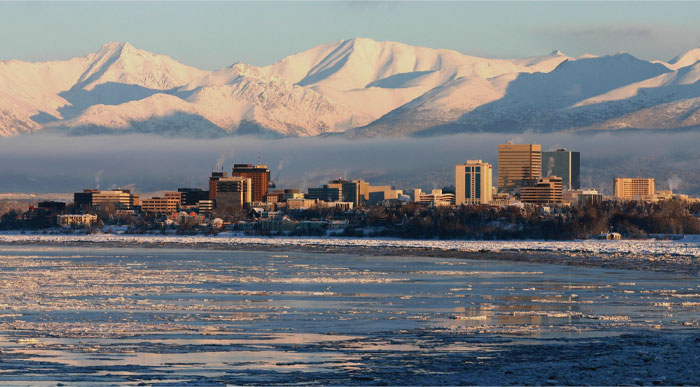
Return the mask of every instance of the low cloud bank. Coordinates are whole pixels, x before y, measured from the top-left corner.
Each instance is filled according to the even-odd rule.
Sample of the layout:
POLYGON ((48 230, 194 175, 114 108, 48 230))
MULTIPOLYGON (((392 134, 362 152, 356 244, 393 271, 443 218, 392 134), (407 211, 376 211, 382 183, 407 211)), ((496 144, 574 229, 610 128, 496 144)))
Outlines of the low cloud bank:
POLYGON ((482 159, 497 166, 497 144, 510 140, 519 143, 541 143, 544 150, 565 148, 582 152, 582 184, 610 192, 614 176, 648 176, 657 178, 657 189, 665 189, 671 186, 678 192, 700 194, 700 150, 696 147, 700 140, 700 133, 690 132, 672 134, 654 133, 629 134, 469 134, 430 138, 383 138, 360 140, 350 140, 339 138, 309 138, 265 139, 238 137, 202 140, 158 137, 145 135, 68 137, 44 134, 0 139, 0 192, 72 192, 97 185, 101 188, 129 187, 142 192, 172 189, 179 187, 206 187, 208 175, 217 167, 229 171, 233 163, 257 163, 259 153, 262 161, 269 166, 278 186, 307 188, 337 177, 364 178, 374 184, 391 184, 404 189, 415 187, 427 189, 453 184, 453 165, 469 159, 482 159))

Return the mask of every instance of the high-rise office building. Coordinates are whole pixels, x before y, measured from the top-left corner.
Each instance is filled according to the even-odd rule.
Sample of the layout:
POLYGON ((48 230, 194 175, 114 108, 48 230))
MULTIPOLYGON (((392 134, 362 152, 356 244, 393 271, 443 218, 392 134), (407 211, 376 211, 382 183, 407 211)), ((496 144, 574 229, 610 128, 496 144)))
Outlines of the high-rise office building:
POLYGON ((83 192, 78 192, 74 193, 74 206, 77 211, 79 209, 82 210, 92 206, 92 198, 94 193, 99 193, 99 190, 95 189, 84 189, 83 192))
POLYGON ((580 187, 580 152, 566 151, 566 149, 559 149, 555 151, 548 151, 542 152, 542 172, 541 176, 545 177, 550 176, 557 176, 562 178, 563 185, 564 189, 573 190, 578 190, 580 187))
POLYGON ((492 165, 481 160, 469 160, 464 164, 457 164, 455 167, 455 205, 468 204, 488 204, 492 198, 492 165))
POLYGON ((206 191, 199 188, 178 188, 178 192, 180 192, 181 196, 181 206, 196 206, 200 200, 209 200, 209 191, 206 191))
POLYGON ((531 187, 522 187, 520 190, 521 196, 521 200, 523 203, 546 204, 560 203, 563 201, 562 190, 562 178, 555 176, 551 176, 543 178, 537 180, 536 184, 531 187))
POLYGON ((251 203, 252 193, 252 179, 238 176, 233 177, 224 177, 219 179, 217 185, 217 195, 216 204, 217 208, 226 207, 242 207, 247 203, 251 203))
POLYGON ((625 200, 629 200, 648 199, 654 196, 655 192, 655 182, 654 178, 614 178, 614 191, 615 197, 625 200))
POLYGON ((513 144, 509 142, 507 144, 498 144, 498 190, 501 192, 515 193, 522 187, 526 187, 533 186, 538 178, 541 176, 541 145, 537 144, 513 144))
POLYGON ((238 164, 234 164, 232 175, 251 179, 252 183, 251 192, 252 190, 252 201, 257 202, 261 202, 263 201, 268 189, 268 183, 270 180, 270 171, 266 165, 238 164))
POLYGON ((365 204, 369 199, 370 187, 369 183, 363 180, 354 180, 350 181, 345 179, 337 179, 329 182, 327 187, 340 190, 342 202, 353 202, 355 207, 365 204))
POLYGON ((132 192, 127 189, 119 189, 102 191, 94 189, 87 189, 82 192, 74 193, 74 205, 79 208, 83 209, 88 206, 99 207, 110 204, 114 205, 116 209, 125 210, 130 210, 135 206, 140 204, 139 199, 139 195, 130 193, 132 192))
POLYGON ((342 186, 336 186, 332 187, 327 184, 322 187, 314 188, 308 188, 308 195, 307 195, 309 199, 316 199, 327 202, 337 202, 342 200, 342 186))
POLYGON ((228 177, 227 173, 222 171, 214 171, 216 172, 212 172, 212 174, 209 180, 209 200, 213 200, 217 198, 217 186, 219 179, 223 178, 228 177))

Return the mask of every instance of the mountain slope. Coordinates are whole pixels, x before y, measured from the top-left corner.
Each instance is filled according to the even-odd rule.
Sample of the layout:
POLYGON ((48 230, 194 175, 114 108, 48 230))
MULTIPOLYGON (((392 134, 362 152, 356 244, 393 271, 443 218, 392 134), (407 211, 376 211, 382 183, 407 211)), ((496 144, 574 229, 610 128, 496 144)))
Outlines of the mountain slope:
POLYGON ((619 54, 610 56, 566 60, 549 73, 532 73, 508 74, 479 83, 476 87, 473 82, 456 82, 445 85, 382 118, 371 125, 357 130, 362 135, 381 135, 388 129, 395 133, 402 128, 404 133, 441 134, 468 131, 516 132, 528 130, 539 131, 561 131, 606 120, 614 117, 618 112, 602 109, 576 109, 577 103, 647 79, 671 72, 666 66, 642 61, 627 54, 619 54), (461 101, 461 106, 454 101, 461 101), (439 117, 445 118, 440 123, 439 117))
POLYGON ((351 136, 431 135, 470 131, 504 132, 639 129, 651 128, 662 129, 690 128, 696 125, 696 99, 700 97, 700 49, 693 49, 667 62, 647 62, 626 54, 572 58, 556 50, 548 55, 517 59, 490 59, 467 55, 454 51, 358 38, 326 43, 287 57, 269 66, 257 67, 239 63, 214 71, 200 70, 165 56, 139 50, 127 43, 106 43, 97 52, 69 60, 33 63, 14 60, 0 62, 0 137, 49 129, 76 134, 141 132, 196 137, 250 133, 277 136, 308 136, 344 132, 351 136))
POLYGON ((369 39, 356 38, 319 46, 291 56, 263 69, 267 73, 280 76, 292 83, 313 89, 350 108, 368 118, 363 124, 367 124, 436 88, 460 78, 485 79, 511 73, 549 71, 569 58, 557 50, 549 55, 516 60, 488 59, 465 55, 452 50, 417 47, 395 42, 379 42, 369 39))
POLYGON ((207 72, 182 64, 166 56, 153 54, 143 50, 139 50, 127 43, 112 42, 106 44, 95 54, 89 66, 73 87, 91 90, 97 85, 110 82, 123 84, 136 85, 150 89, 165 90, 180 86, 206 74, 207 72))
POLYGON ((162 121, 163 117, 175 115, 191 118, 176 126, 190 129, 179 129, 178 133, 196 136, 201 130, 222 135, 233 133, 243 124, 249 131, 256 124, 262 132, 272 131, 285 136, 310 136, 328 132, 334 126, 354 127, 352 115, 348 110, 333 103, 323 96, 311 90, 289 84, 278 78, 267 77, 254 67, 242 64, 237 64, 226 69, 200 77, 185 86, 156 93, 126 103, 94 105, 72 120, 51 124, 55 128, 68 128, 73 133, 86 133, 89 128, 107 127, 125 131, 138 123, 139 128, 144 128, 148 119, 162 121), (214 125, 221 130, 211 131, 209 125, 214 125), (194 116, 202 119, 193 120, 194 116))
POLYGON ((694 48, 674 58, 667 63, 668 67, 672 69, 677 70, 681 68, 693 65, 700 61, 700 48, 694 48))

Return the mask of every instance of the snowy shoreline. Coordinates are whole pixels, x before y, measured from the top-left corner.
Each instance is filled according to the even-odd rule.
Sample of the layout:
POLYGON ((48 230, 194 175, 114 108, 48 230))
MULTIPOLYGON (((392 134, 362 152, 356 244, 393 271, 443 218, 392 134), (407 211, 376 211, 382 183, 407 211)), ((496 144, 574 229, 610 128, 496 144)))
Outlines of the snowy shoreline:
POLYGON ((413 255, 471 259, 487 259, 639 270, 674 272, 693 274, 700 272, 700 238, 693 236, 674 241, 660 240, 632 240, 610 241, 587 240, 571 241, 476 241, 454 240, 418 240, 324 237, 251 237, 220 234, 215 236, 141 235, 107 234, 74 235, 66 234, 34 234, 0 233, 0 244, 112 247, 181 248, 229 250, 299 251, 375 255, 413 255))

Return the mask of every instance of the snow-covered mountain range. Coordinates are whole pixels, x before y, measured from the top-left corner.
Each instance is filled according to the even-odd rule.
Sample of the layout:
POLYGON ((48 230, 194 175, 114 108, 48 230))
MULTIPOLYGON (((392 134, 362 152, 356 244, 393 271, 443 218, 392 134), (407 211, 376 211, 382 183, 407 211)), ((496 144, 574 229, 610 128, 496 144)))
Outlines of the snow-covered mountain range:
POLYGON ((469 131, 500 132, 647 129, 700 129, 700 47, 666 62, 641 60, 624 53, 600 57, 586 55, 573 59, 556 50, 548 55, 519 59, 486 59, 444 49, 435 49, 358 38, 325 44, 285 58, 267 67, 257 67, 240 63, 212 72, 190 67, 168 57, 137 49, 127 43, 107 43, 98 52, 70 60, 34 63, 15 60, 0 61, 0 137, 46 130, 62 131, 72 134, 123 133, 139 132, 200 137, 247 133, 280 136, 311 136, 341 132, 351 136, 444 134, 469 131))

